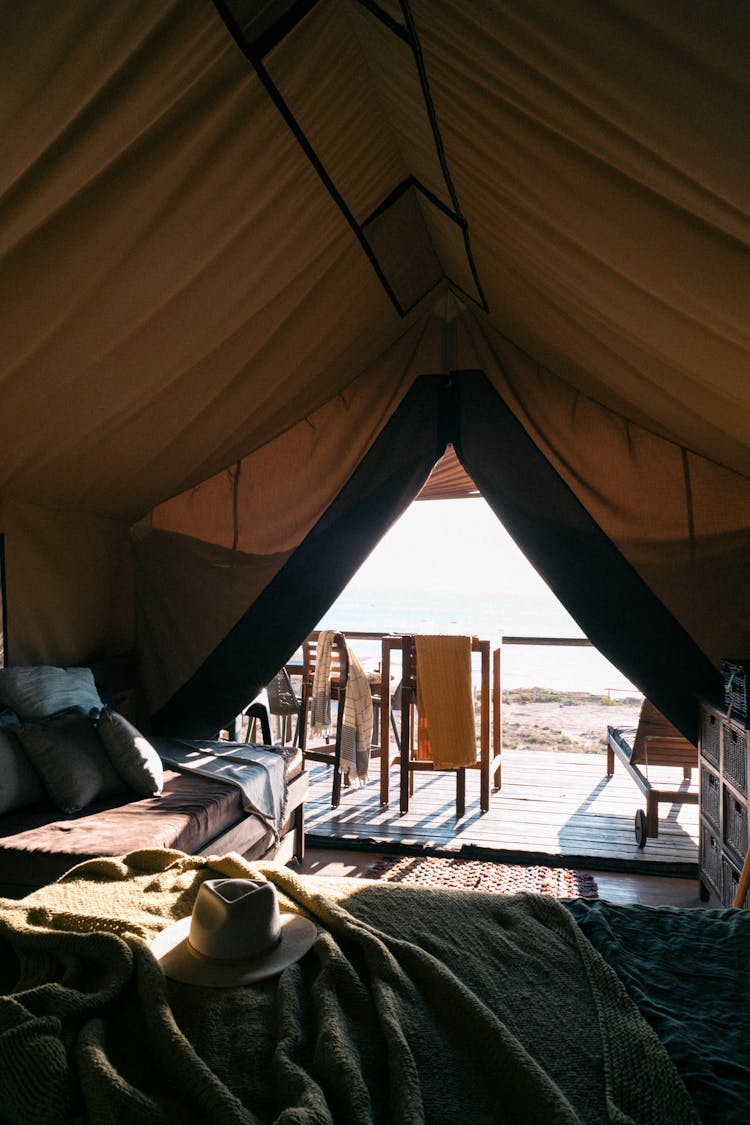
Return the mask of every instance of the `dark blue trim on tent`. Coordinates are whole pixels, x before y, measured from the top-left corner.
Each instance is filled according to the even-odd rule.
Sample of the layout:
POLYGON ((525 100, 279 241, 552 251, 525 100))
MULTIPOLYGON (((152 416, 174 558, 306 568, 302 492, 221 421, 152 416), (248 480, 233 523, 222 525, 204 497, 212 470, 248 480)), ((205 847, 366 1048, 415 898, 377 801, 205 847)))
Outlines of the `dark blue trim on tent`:
POLYGON ((461 372, 446 376, 423 376, 417 380, 330 508, 220 645, 152 721, 157 732, 202 738, 231 723, 315 626, 386 531, 416 495, 448 443, 452 442, 462 463, 517 544, 596 647, 637 686, 690 739, 697 742, 698 697, 721 697, 721 675, 596 523, 516 419, 482 372, 461 372))

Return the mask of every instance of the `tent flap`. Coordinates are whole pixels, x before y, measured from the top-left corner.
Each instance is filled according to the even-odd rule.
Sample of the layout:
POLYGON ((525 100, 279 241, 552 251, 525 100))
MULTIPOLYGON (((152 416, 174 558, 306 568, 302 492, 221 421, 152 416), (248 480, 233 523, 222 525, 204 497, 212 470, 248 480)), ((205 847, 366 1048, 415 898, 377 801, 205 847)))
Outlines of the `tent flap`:
POLYGON ((364 459, 323 516, 215 650, 154 717, 154 728, 163 733, 207 735, 233 719, 293 653, 393 522, 415 496, 445 449, 446 439, 440 427, 440 400, 452 392, 450 381, 440 377, 423 377, 412 387, 364 459))

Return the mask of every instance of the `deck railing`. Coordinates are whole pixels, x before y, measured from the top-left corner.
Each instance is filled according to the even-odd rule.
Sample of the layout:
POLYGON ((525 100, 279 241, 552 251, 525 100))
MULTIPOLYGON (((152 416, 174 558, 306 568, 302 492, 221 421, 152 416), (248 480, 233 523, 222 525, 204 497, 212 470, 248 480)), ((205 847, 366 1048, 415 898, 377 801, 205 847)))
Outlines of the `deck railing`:
MULTIPOLYGON (((517 635, 502 634, 492 652, 492 667, 491 712, 493 752, 499 754, 502 750, 502 650, 507 646, 546 646, 584 648, 594 648, 593 642, 586 637, 560 637, 517 635)), ((400 633, 396 632, 350 630, 343 628, 342 632, 352 642, 363 641, 381 644, 385 638, 399 637, 400 633)), ((287 663, 287 668, 291 675, 301 675, 302 666, 296 655, 287 663)), ((623 689, 607 687, 601 689, 610 702, 613 693, 623 689)), ((317 637, 320 630, 315 630, 310 636, 317 637)), ((380 663, 373 671, 380 672, 380 663)), ((377 699, 378 709, 381 700, 377 699)))
POLYGON ((496 754, 502 754, 502 673, 501 660, 502 648, 506 645, 512 646, 516 645, 535 646, 542 645, 580 647, 593 647, 592 642, 587 638, 534 637, 511 635, 501 635, 499 646, 493 650, 492 681, 492 707, 493 747, 496 754))

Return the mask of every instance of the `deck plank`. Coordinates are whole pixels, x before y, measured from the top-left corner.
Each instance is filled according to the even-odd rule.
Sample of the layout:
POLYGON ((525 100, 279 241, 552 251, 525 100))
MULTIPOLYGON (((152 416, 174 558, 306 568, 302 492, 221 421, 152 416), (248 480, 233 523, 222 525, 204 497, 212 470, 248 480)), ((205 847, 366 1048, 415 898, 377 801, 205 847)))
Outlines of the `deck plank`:
MULTIPOLYGON (((336 811, 330 808, 331 768, 310 763, 311 783, 306 808, 306 831, 311 847, 407 849, 466 854, 491 854, 501 859, 573 863, 595 869, 678 875, 691 878, 697 876, 698 848, 698 810, 695 804, 660 805, 659 838, 649 839, 644 849, 637 848, 634 831, 635 812, 645 804, 641 792, 623 768, 616 768, 613 778, 606 778, 605 754, 574 754, 562 752, 506 750, 503 755, 503 789, 492 792, 490 812, 480 816, 477 774, 468 774, 466 816, 455 822, 455 780, 451 774, 418 774, 408 814, 399 815, 397 770, 392 771, 390 805, 380 807, 376 760, 373 764, 372 779, 365 788, 342 789, 342 803, 336 811)), ((679 786, 682 771, 669 771, 653 776, 653 783, 679 786)))

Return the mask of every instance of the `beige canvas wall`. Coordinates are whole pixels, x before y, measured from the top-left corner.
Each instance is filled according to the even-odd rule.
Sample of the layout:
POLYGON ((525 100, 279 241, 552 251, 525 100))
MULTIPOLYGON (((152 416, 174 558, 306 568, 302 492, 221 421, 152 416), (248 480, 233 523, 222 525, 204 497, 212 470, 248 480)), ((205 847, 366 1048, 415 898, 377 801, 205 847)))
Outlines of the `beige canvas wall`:
POLYGON ((358 378, 326 404, 235 465, 156 507, 149 521, 135 529, 138 613, 138 644, 149 704, 156 711, 192 674, 258 596, 328 508, 376 438, 418 374, 438 371, 444 361, 445 303, 439 300, 425 317, 412 326, 358 378))
POLYGON ((715 664, 728 655, 750 651, 750 622, 745 577, 750 556, 750 479, 691 450, 654 429, 639 425, 581 393, 543 367, 489 327, 481 317, 463 318, 478 362, 511 409, 590 514, 715 664))
POLYGON ((132 650, 134 643, 133 567, 128 525, 84 514, 39 508, 7 502, 0 503, 0 526, 4 539, 7 604, 6 630, 8 643, 7 662, 13 664, 51 664, 74 665, 132 650))

